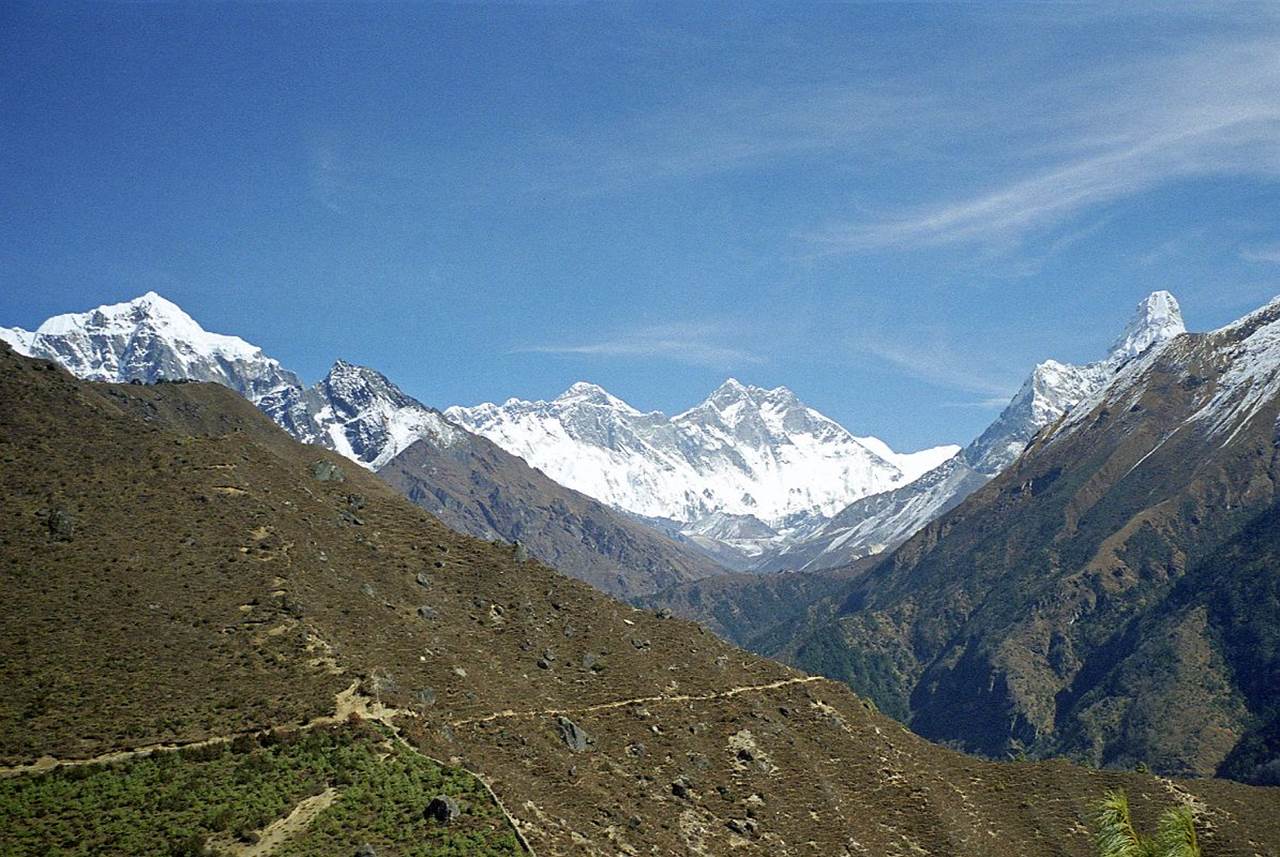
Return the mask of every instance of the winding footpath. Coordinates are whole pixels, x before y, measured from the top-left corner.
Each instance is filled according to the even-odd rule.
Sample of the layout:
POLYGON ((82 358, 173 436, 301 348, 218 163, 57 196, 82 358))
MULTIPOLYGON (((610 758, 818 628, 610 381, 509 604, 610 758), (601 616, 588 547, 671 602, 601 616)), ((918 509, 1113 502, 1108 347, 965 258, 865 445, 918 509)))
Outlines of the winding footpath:
MULTIPOLYGON (((800 676, 764 684, 739 686, 712 693, 660 695, 628 698, 581 707, 528 710, 507 709, 486 715, 449 721, 451 728, 487 723, 502 719, 578 715, 618 709, 635 705, 654 705, 709 701, 825 680, 818 676, 800 676)), ((384 706, 380 701, 359 692, 359 682, 336 694, 334 712, 314 718, 297 728, 302 731, 343 723, 353 714, 384 725, 400 744, 409 750, 444 768, 459 767, 427 755, 405 738, 394 721, 400 717, 418 719, 422 716, 415 711, 384 706)), ((61 759, 45 756, 30 764, 0 767, 0 778, 48 772, 57 768, 112 763, 153 754, 229 743, 238 738, 268 734, 271 727, 219 736, 192 742, 151 744, 80 759, 61 759)), ((239 857, 265 857, 297 831, 303 829, 338 797, 335 789, 304 800, 285 817, 277 820, 263 830, 261 842, 240 853, 239 857)), ((480 783, 506 819, 520 844, 531 857, 536 857, 536 852, 521 831, 521 823, 512 815, 484 776, 478 772, 461 768, 480 783)))

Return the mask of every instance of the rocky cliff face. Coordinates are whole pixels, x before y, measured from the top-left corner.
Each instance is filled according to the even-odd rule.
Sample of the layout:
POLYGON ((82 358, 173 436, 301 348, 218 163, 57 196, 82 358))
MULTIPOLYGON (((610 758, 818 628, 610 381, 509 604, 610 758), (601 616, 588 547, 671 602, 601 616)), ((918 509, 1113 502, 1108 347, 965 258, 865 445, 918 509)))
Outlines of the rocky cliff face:
POLYGON ((1277 512, 1277 420, 1280 410, 1280 304, 1273 304, 1222 330, 1159 342, 1115 368, 1109 379, 1038 435, 1019 460, 952 512, 931 524, 826 605, 834 617, 819 619, 786 648, 797 663, 841 677, 873 695, 922 734, 996 756, 1021 749, 1039 755, 1065 753, 1099 764, 1126 766, 1142 762, 1169 772, 1263 776, 1276 757, 1277 712, 1272 695, 1259 693, 1257 680, 1280 676, 1280 600, 1270 562, 1276 557, 1268 529, 1277 512))
POLYGON ((754 567, 756 571, 803 570, 835 566, 895 547, 931 521, 952 509, 982 485, 1014 462, 1038 432, 1060 419, 1078 403, 1107 384, 1126 363, 1151 348, 1186 332, 1178 302, 1167 292, 1157 292, 1142 301, 1104 360, 1079 366, 1048 360, 1037 366, 996 421, 958 455, 908 485, 857 500, 839 512, 818 533, 762 555, 754 567))

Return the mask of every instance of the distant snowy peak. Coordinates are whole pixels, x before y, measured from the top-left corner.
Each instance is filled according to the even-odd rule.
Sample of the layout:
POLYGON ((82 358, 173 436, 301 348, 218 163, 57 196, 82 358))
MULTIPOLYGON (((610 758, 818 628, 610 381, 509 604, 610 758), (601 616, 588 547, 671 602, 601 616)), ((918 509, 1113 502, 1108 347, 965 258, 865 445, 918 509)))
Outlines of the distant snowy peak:
MULTIPOLYGON (((1032 438, 1046 427, 1072 420, 1092 409, 1090 402, 1117 379, 1130 375, 1160 350, 1154 347, 1172 340, 1186 332, 1177 301, 1167 292, 1156 292, 1142 301, 1105 359, 1081 366, 1048 360, 1037 366, 996 420, 957 456, 949 457, 909 484, 882 494, 858 499, 832 518, 821 533, 788 546, 782 552, 764 556, 758 570, 814 568, 842 564, 901 543, 925 525, 960 503, 967 495, 1016 461, 1032 438)), ((911 477, 911 471, 900 459, 891 459, 911 477)), ((866 438, 861 441, 876 449, 866 438)))
POLYGON ((376 371, 338 360, 323 381, 306 390, 297 376, 241 338, 208 332, 177 305, 151 291, 130 301, 52 317, 33 331, 0 327, 0 336, 25 355, 54 360, 76 375, 89 380, 116 382, 186 379, 219 383, 239 392, 300 441, 324 445, 374 470, 420 438, 442 447, 454 443, 463 433, 436 412, 410 397, 376 371))
MULTIPOLYGON (((858 443, 857 439, 838 423, 802 403, 792 391, 785 387, 769 389, 747 385, 730 378, 701 403, 671 419, 671 423, 688 427, 717 428, 738 440, 760 446, 771 442, 786 443, 803 434, 828 443, 858 443)), ((877 456, 870 448, 863 445, 870 455, 877 456)), ((884 463, 891 467, 892 463, 885 459, 884 463)))
POLYGON ((377 371, 338 360, 314 390, 314 399, 320 403, 314 415, 321 443, 375 471, 418 440, 426 440, 438 448, 450 446, 463 436, 463 432, 451 424, 437 411, 424 405, 406 394, 377 371))
POLYGON ((260 349, 237 337, 211 333, 205 330, 177 305, 152 291, 130 301, 102 306, 88 312, 63 314, 48 318, 35 332, 38 337, 63 337, 79 335, 99 335, 133 337, 145 330, 186 346, 192 353, 219 354, 235 359, 263 359, 260 349))
POLYGON ((659 412, 643 413, 594 384, 579 382, 550 402, 512 399, 503 404, 448 408, 446 416, 529 462, 560 483, 634 514, 692 524, 719 513, 757 520, 769 528, 792 529, 834 512, 858 497, 900 485, 922 472, 925 460, 940 461, 955 450, 932 450, 900 457, 877 439, 858 439, 833 420, 808 407, 785 387, 764 390, 730 378, 699 404, 669 419, 659 412))
POLYGON ((965 459, 973 469, 990 477, 995 475, 1017 459, 1036 432, 1057 420, 1083 398, 1103 384, 1110 373, 1106 363, 1077 366, 1049 360, 1038 365, 1000 415, 965 451, 965 459))
POLYGON ((1187 332, 1179 304, 1172 294, 1166 291, 1156 291, 1142 301, 1123 332, 1110 349, 1109 361, 1121 362, 1141 354, 1154 344, 1172 339, 1187 332))
POLYGON ((354 415, 373 407, 392 410, 410 406, 422 407, 418 402, 405 394, 380 372, 339 359, 333 365, 325 377, 318 385, 328 400, 340 408, 348 415, 354 415))
POLYGON ((1037 366, 999 417, 964 453, 967 463, 977 471, 988 476, 994 476, 1017 459, 1033 436, 1043 428, 1053 424, 1087 398, 1105 386, 1128 361, 1148 351, 1154 346, 1169 341, 1186 332, 1180 308, 1175 298, 1167 291, 1156 291, 1140 302, 1121 335, 1113 344, 1106 358, 1090 364, 1074 365, 1048 360, 1037 366))
POLYGON ((6 342, 20 355, 29 357, 33 356, 31 349, 36 333, 19 328, 0 327, 0 339, 6 342))
POLYGON ((1104 385, 1081 402, 1059 429, 1052 442, 1056 442, 1088 424, 1088 417, 1104 404, 1122 411, 1131 407, 1143 397, 1152 369, 1158 364, 1182 368, 1183 388, 1201 392, 1204 398, 1187 423, 1201 428, 1213 436, 1225 436, 1221 444, 1226 445, 1280 395, 1280 297, 1238 320, 1206 335, 1182 339, 1161 349, 1150 349, 1139 359, 1128 362, 1104 385))
POLYGON ((913 482, 929 472, 941 466, 959 453, 962 448, 955 444, 947 444, 910 453, 899 453, 894 451, 883 441, 875 437, 857 437, 853 438, 878 456, 896 466, 903 473, 907 483, 913 482))
POLYGON ((636 415, 640 413, 625 402, 613 396, 598 385, 583 381, 579 381, 573 384, 563 393, 554 399, 553 404, 568 407, 583 405, 590 405, 613 409, 636 415))
POLYGON ((0 336, 27 355, 56 361, 82 379, 123 383, 131 380, 188 379, 223 383, 257 404, 289 397, 289 391, 300 387, 298 377, 242 338, 207 332, 178 306, 152 291, 130 301, 52 317, 33 331, 0 328, 0 336))

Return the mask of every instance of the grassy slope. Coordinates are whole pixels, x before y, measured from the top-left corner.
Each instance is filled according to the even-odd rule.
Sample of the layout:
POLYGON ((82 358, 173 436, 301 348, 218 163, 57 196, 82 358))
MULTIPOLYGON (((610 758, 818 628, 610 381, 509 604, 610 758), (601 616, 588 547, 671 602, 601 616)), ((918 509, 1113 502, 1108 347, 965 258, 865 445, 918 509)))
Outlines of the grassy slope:
MULTIPOLYGON (((0 350, 0 549, 6 598, 0 600, 0 668, 8 690, 0 710, 0 753, 15 763, 46 753, 71 756, 299 722, 331 707, 334 694, 351 683, 403 712, 395 722, 426 755, 485 774, 540 855, 641 853, 840 854, 1090 854, 1082 822, 1089 804, 1107 787, 1127 787, 1141 821, 1169 803, 1166 783, 1149 777, 1091 771, 1062 764, 990 764, 933 746, 872 711, 844 688, 733 649, 694 625, 630 609, 535 562, 516 563, 510 549, 454 534, 373 477, 326 453, 292 444, 237 396, 208 384, 113 388, 79 384, 60 372, 0 350), (592 738, 580 753, 565 745, 557 717, 568 716, 592 738), (46 520, 49 509, 65 510, 77 525, 70 541, 57 541, 46 520), (318 482, 309 467, 323 457, 346 469, 344 483, 318 482)), ((1215 854, 1280 854, 1276 792, 1212 781, 1185 784, 1206 806, 1215 854)))

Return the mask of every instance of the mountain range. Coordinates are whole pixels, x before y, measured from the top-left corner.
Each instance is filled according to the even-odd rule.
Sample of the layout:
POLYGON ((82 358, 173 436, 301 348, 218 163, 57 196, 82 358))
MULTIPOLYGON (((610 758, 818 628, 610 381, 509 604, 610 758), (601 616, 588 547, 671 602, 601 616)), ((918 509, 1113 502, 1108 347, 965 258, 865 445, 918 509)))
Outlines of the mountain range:
MULTIPOLYGON (((55 360, 79 377, 99 381, 199 380, 221 383, 244 395, 297 439, 329 448, 378 471, 415 443, 422 440, 437 453, 455 447, 472 448, 481 435, 566 488, 599 501, 616 512, 610 529, 631 529, 637 520, 664 538, 663 553, 682 542, 675 566, 745 567, 794 540, 818 531, 832 514, 858 498, 907 484, 954 455, 958 448, 950 445, 902 455, 874 437, 858 437, 803 403, 786 387, 767 390, 728 380, 705 401, 676 417, 640 412, 595 385, 579 381, 552 402, 509 401, 501 406, 451 407, 444 414, 413 399, 377 371, 338 360, 322 380, 310 388, 255 346, 236 337, 209 333, 178 306, 152 292, 131 301, 49 319, 33 331, 0 327, 0 336, 22 354, 55 360), (691 563, 690 552, 705 555, 699 563, 691 563)), ((514 528, 504 526, 476 510, 469 533, 520 539, 514 528)), ((651 591, 657 583, 647 578, 633 581, 627 592, 651 591)), ((564 545, 544 557, 549 560, 582 553, 564 545)), ((487 446, 477 457, 491 458, 487 446)))
MULTIPOLYGON (((324 379, 308 389, 296 375, 242 339, 207 332, 178 306, 153 292, 125 303, 53 317, 34 331, 0 327, 0 335, 21 353, 56 360, 82 379, 115 381, 200 380, 221 383, 244 395, 300 441, 322 445, 378 471, 419 440, 451 462, 474 458, 473 474, 491 469, 494 449, 476 444, 482 436, 513 457, 505 470, 514 474, 518 458, 570 493, 559 506, 582 505, 579 495, 595 500, 600 529, 645 541, 642 573, 617 575, 619 556, 607 549, 603 570, 569 560, 621 542, 585 533, 579 522, 546 529, 535 548, 543 558, 628 597, 706 576, 722 568, 766 572, 834 567, 895 546, 958 503, 1013 461, 1033 435, 1102 384, 1127 358, 1185 330, 1176 299, 1161 291, 1144 300, 1105 359, 1080 367, 1049 360, 1039 365, 996 421, 964 450, 948 445, 901 455, 875 437, 858 437, 802 402, 786 387, 767 390, 729 379, 701 404, 673 417, 639 411, 596 385, 580 381, 551 402, 517 400, 437 411, 410 397, 377 371, 338 359, 324 379), (658 556, 671 557, 672 574, 654 572, 658 556), (574 539, 552 546, 544 541, 563 529, 574 539)), ((477 536, 527 540, 529 530, 492 510, 518 506, 501 498, 502 487, 486 474, 487 499, 471 491, 470 512, 453 520, 477 536)), ((415 494, 439 515, 449 504, 425 499, 432 493, 419 468, 415 494)), ((434 492, 459 502, 455 486, 434 492)))
POLYGON ((113 382, 210 381, 231 388, 253 403, 297 440, 330 449, 384 476, 449 524, 480 538, 523 542, 533 555, 617 595, 631 597, 722 571, 710 558, 534 471, 516 457, 451 422, 439 412, 410 397, 377 371, 338 360, 323 379, 310 388, 260 349, 236 337, 208 333, 175 304, 152 292, 128 302, 51 318, 34 331, 0 327, 0 336, 22 354, 54 360, 82 379, 113 382))
POLYGON ((959 451, 953 445, 898 455, 879 439, 854 437, 848 430, 806 405, 784 386, 768 390, 729 379, 700 404, 671 418, 657 412, 643 413, 595 385, 580 382, 552 401, 510 400, 503 404, 448 408, 446 414, 459 424, 494 441, 560 482, 642 518, 675 523, 683 534, 733 544, 746 553, 811 532, 852 501, 908 484, 959 451))
POLYGON ((755 649, 846 681, 925 736, 987 754, 1069 755, 1094 764, 1152 763, 1159 771, 1267 777, 1280 747, 1280 725, 1267 688, 1274 676, 1274 575, 1257 577, 1236 569, 1270 567, 1267 526, 1279 388, 1278 304, 1206 336, 1186 334, 1176 300, 1155 292, 1140 307, 1105 359, 1081 367, 1050 361, 1039 365, 997 421, 966 449, 899 456, 873 439, 858 439, 789 393, 727 382, 704 403, 674 418, 638 412, 598 387, 579 383, 553 402, 509 402, 502 407, 428 409, 381 375, 341 361, 311 388, 243 340, 204 333, 181 309, 155 295, 73 316, 59 316, 35 331, 3 330, 22 353, 49 356, 87 379, 208 379, 238 391, 298 439, 322 445, 376 471, 414 501, 456 528, 489 539, 521 541, 531 554, 615 594, 696 617, 755 649), (758 584, 724 574, 708 557, 780 546, 803 559, 806 541, 824 546, 802 565, 831 570, 757 577, 758 584), (593 462, 607 470, 594 490, 639 503, 650 478, 654 493, 649 505, 628 511, 563 485, 504 446, 522 448, 537 461, 539 432, 547 437, 546 466, 593 462), (696 481, 682 493, 649 471, 651 461, 696 481), (842 492, 869 492, 827 519, 842 492), (783 476, 826 475, 782 492, 783 476), (1161 663, 1167 686, 1153 686, 1152 663, 1161 663))
POLYGON ((79 381, 50 362, 21 357, 0 343, 0 562, 6 586, 0 609, 0 850, 23 857, 59 853, 368 855, 465 854, 613 857, 618 854, 769 855, 944 854, 971 857, 1095 854, 1088 827, 1093 805, 1111 788, 1128 792, 1137 824, 1146 827, 1170 807, 1190 806, 1206 855, 1280 855, 1276 791, 1217 780, 1173 781, 1134 771, 1098 771, 1065 763, 991 762, 966 756, 915 736, 844 686, 732 648, 692 623, 629 607, 504 545, 456 533, 350 459, 295 441, 245 400, 219 384, 108 384, 79 381))

